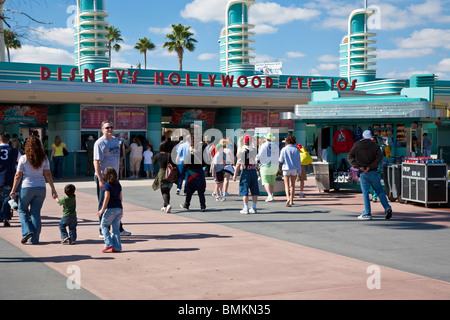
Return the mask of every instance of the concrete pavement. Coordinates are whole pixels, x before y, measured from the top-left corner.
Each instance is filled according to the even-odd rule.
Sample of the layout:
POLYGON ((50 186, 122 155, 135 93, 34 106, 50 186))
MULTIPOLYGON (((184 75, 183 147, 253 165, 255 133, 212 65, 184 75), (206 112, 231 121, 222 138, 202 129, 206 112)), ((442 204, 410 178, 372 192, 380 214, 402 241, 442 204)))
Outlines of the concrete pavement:
MULTIPOLYGON (((100 253, 104 241, 98 237, 97 201, 94 182, 90 179, 77 179, 78 242, 72 246, 60 244, 58 225, 62 211, 48 193, 42 212, 43 226, 40 245, 20 245, 20 223, 16 213, 9 228, 0 227, 0 274, 7 274, 0 278, 0 299, 104 299, 207 300, 354 299, 450 299, 450 256, 449 243, 450 212, 449 208, 428 208, 418 205, 393 203, 394 217, 385 221, 380 203, 373 204, 374 220, 361 222, 355 218, 362 210, 361 193, 352 191, 319 193, 311 176, 306 188, 307 199, 296 198, 294 207, 284 207, 284 197, 276 197, 276 202, 266 203, 261 196, 256 216, 239 214, 242 204, 241 197, 237 196, 238 182, 231 182, 229 193, 235 194, 223 202, 216 202, 213 197, 207 195, 207 213, 200 212, 198 198, 194 195, 190 211, 184 211, 179 206, 185 199, 172 193, 173 214, 165 214, 159 210, 162 203, 160 192, 153 192, 150 179, 122 180, 125 215, 123 219, 126 230, 132 232, 131 237, 122 237, 124 252, 113 254, 100 253)), ((67 181, 55 183, 61 196, 67 181)), ((208 179, 208 190, 213 191, 214 184, 208 179)))

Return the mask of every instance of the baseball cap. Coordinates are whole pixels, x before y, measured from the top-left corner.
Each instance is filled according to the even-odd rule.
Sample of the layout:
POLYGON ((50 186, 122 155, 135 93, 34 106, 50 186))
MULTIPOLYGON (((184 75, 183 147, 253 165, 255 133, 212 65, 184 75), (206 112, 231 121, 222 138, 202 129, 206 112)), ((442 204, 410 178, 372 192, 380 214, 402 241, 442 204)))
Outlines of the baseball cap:
POLYGON ((266 139, 271 141, 275 140, 275 136, 271 133, 270 132, 266 135, 266 139))
POLYGON ((366 139, 370 139, 372 138, 372 134, 370 130, 367 130, 363 132, 363 138, 366 139))
POLYGON ((244 138, 244 142, 247 143, 251 142, 250 141, 250 135, 246 135, 244 138))

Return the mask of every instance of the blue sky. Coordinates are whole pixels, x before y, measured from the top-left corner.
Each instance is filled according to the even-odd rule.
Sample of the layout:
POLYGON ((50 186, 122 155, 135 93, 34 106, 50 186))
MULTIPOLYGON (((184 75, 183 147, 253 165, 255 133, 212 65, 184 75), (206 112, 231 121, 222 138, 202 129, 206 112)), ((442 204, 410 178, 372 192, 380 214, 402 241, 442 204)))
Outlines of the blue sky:
MULTIPOLYGON (((339 44, 346 32, 347 21, 351 11, 364 6, 364 0, 257 0, 250 12, 251 22, 256 25, 255 50, 256 62, 283 62, 283 73, 291 75, 339 76, 339 44)), ((119 53, 113 52, 112 57, 113 65, 119 67, 135 66, 138 60, 143 64, 144 58, 133 47, 140 37, 149 37, 158 48, 147 56, 148 69, 178 70, 177 57, 162 48, 165 34, 169 33, 171 24, 181 23, 192 28, 198 41, 196 52, 184 54, 184 71, 219 72, 219 35, 224 26, 225 8, 228 0, 179 0, 159 1, 137 0, 105 0, 109 23, 120 29, 125 40, 119 53)), ((380 14, 376 21, 378 26, 375 46, 377 50, 377 78, 408 78, 415 73, 436 73, 440 80, 450 80, 450 0, 368 0, 368 4, 379 6, 380 14)), ((65 64, 74 64, 72 31, 70 27, 71 7, 76 0, 45 0, 41 1, 7 0, 6 7, 24 11, 38 20, 53 23, 46 25, 29 23, 34 30, 29 35, 35 42, 23 40, 23 49, 12 52, 12 62, 25 62, 65 64)), ((18 21, 24 18, 8 15, 18 21)))

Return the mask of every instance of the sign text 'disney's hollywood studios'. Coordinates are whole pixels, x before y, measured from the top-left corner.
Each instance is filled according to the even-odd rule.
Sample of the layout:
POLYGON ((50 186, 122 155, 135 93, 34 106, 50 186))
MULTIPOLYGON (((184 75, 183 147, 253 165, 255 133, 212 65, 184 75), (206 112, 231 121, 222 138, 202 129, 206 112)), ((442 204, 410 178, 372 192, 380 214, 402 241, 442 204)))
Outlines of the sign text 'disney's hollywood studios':
MULTIPOLYGON (((185 86, 195 86, 203 87, 207 84, 214 88, 216 80, 220 80, 222 87, 232 87, 235 85, 242 88, 250 86, 254 88, 258 88, 262 86, 266 88, 272 88, 274 83, 272 78, 268 76, 261 77, 256 75, 252 77, 240 76, 236 78, 232 75, 220 75, 220 79, 217 74, 197 74, 194 81, 190 73, 184 74, 185 86)), ((138 81, 139 71, 111 70, 101 69, 101 83, 109 83, 110 73, 115 74, 117 78, 117 83, 123 83, 125 75, 132 78, 128 81, 133 85, 138 81)), ((167 81, 170 85, 175 86, 180 85, 183 79, 179 73, 173 72, 166 77, 165 72, 155 72, 155 85, 165 85, 167 81)), ((303 81, 305 78, 297 77, 288 77, 287 82, 286 89, 294 88, 303 89, 303 81)), ((85 69, 82 78, 84 82, 95 82, 96 69, 85 69)), ((48 67, 40 66, 40 80, 49 80, 53 74, 48 67)), ((339 79, 336 83, 338 90, 346 90, 350 83, 345 79, 339 79)), ((67 81, 74 82, 77 76, 78 68, 72 68, 67 81)), ((57 81, 63 81, 63 77, 62 68, 58 66, 56 74, 57 81)), ((306 88, 311 90, 311 82, 315 78, 306 78, 306 88)), ((357 80, 353 80, 349 89, 355 91, 357 80)), ((333 86, 334 88, 334 79, 330 79, 333 86)))

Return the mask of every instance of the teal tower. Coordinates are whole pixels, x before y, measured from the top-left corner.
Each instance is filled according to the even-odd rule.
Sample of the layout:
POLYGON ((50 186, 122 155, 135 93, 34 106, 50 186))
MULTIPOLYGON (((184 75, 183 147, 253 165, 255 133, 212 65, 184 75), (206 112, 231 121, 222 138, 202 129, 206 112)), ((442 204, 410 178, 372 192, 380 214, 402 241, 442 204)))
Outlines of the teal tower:
POLYGON ((255 58, 250 54, 255 50, 249 46, 255 43, 252 39, 255 34, 249 31, 255 27, 249 23, 249 11, 251 6, 255 4, 255 0, 230 0, 227 5, 225 22, 226 26, 222 31, 221 36, 219 41, 220 45, 220 72, 237 77, 242 76, 250 77, 254 75, 255 67, 250 61, 255 58))
POLYGON ((75 62, 82 74, 84 69, 96 69, 109 67, 109 58, 106 53, 108 50, 106 36, 107 32, 104 28, 109 24, 104 19, 109 15, 105 10, 105 0, 77 0, 77 6, 78 8, 77 17, 74 28, 75 59, 75 62))
POLYGON ((369 69, 376 64, 373 60, 376 57, 375 52, 375 48, 371 46, 377 42, 372 38, 377 34, 368 31, 368 19, 377 12, 372 8, 367 8, 367 1, 365 8, 354 10, 350 15, 348 22, 348 33, 343 39, 340 45, 340 76, 347 79, 350 82, 356 79, 358 83, 362 83, 375 80, 376 76, 376 69, 369 69))

